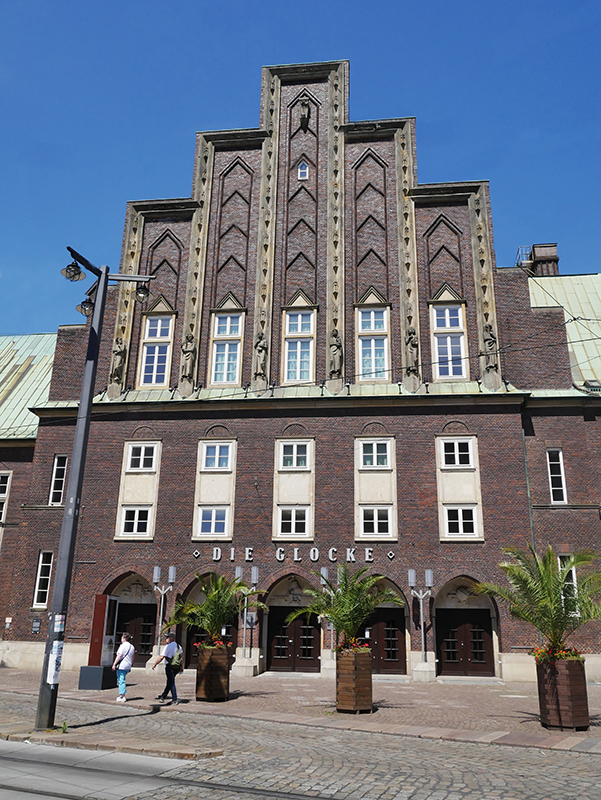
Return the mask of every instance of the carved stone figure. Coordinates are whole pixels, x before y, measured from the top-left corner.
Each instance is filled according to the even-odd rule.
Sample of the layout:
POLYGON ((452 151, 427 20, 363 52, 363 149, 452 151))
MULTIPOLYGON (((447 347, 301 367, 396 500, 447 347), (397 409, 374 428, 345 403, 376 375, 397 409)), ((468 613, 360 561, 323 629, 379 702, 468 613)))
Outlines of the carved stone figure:
POLYGON ((110 382, 113 383, 123 384, 123 375, 127 353, 127 349, 125 345, 122 337, 118 337, 115 341, 114 347, 112 351, 113 357, 113 368, 110 377, 110 382))
POLYGON ((488 372, 492 370, 498 371, 498 362, 497 339, 493 331, 493 326, 488 322, 484 327, 485 361, 485 370, 488 372))
POLYGON ((185 338, 181 347, 182 353, 181 376, 181 380, 187 380, 192 383, 194 382, 194 374, 196 358, 196 346, 194 342, 194 337, 192 333, 188 333, 185 338))
POLYGON ((329 344, 329 370, 330 378, 340 378, 342 374, 343 356, 343 350, 342 341, 338 330, 334 328, 331 334, 329 344))
POLYGON ((267 377, 267 361, 268 345, 264 334, 261 330, 257 335, 257 339, 254 346, 255 354, 255 368, 254 373, 255 377, 267 377))
POLYGON ((409 326, 406 333, 405 340, 407 359, 407 365, 406 370, 407 374, 419 375, 419 342, 416 330, 413 326, 409 326))

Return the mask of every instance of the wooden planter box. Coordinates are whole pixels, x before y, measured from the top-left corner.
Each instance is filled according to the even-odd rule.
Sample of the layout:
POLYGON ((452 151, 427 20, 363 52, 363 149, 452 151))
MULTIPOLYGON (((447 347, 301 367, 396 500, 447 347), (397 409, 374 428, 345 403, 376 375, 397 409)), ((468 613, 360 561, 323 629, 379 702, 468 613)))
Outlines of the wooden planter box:
POLYGON ((336 707, 338 712, 373 712, 372 681, 372 655, 370 649, 362 651, 344 651, 337 653, 336 674, 336 707))
POLYGON ((587 690, 584 663, 576 660, 565 659, 552 662, 537 664, 537 676, 541 724, 547 728, 586 730, 589 726, 589 716, 587 690))
POLYGON ((230 669, 228 647, 205 648, 199 647, 196 678, 196 700, 213 702, 218 701, 226 701, 229 697, 229 675, 230 669))

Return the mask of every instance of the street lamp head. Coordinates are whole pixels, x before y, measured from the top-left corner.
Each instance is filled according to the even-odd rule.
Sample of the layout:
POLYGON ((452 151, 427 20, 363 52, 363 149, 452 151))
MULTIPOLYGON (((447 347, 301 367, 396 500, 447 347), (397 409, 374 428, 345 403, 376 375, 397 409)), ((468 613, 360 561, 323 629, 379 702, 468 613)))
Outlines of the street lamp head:
POLYGON ((144 285, 139 285, 136 289, 135 293, 137 298, 138 302, 143 303, 147 302, 150 296, 150 292, 148 288, 144 285))
POLYGON ((77 262, 75 260, 60 271, 62 275, 72 282, 80 281, 86 278, 86 276, 77 262))
POLYGON ((77 311, 87 317, 91 316, 93 312, 94 307, 94 303, 90 299, 86 299, 80 304, 76 308, 77 311))
POLYGON ((425 580, 426 588, 430 590, 433 586, 433 570, 429 569, 425 569, 425 580))
POLYGON ((414 569, 409 569, 408 572, 408 581, 410 588, 414 588, 416 584, 416 570, 414 569))

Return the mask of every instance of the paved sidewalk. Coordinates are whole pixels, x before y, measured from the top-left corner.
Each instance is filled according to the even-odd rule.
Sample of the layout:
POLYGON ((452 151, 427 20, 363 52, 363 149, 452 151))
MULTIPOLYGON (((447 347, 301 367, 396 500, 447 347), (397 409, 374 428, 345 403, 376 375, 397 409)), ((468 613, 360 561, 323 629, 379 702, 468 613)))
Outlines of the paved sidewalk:
MULTIPOLYGON (((177 719, 183 720, 190 715, 212 716, 295 724, 315 728, 361 731, 416 738, 516 746, 601 754, 601 685, 589 684, 591 727, 587 732, 547 732, 539 724, 536 685, 531 683, 504 684, 500 682, 419 684, 392 677, 374 676, 374 713, 359 715, 337 714, 335 710, 335 685, 333 679, 311 674, 267 673, 251 679, 231 679, 231 700, 226 703, 199 703, 194 700, 194 671, 188 671, 178 678, 177 684, 182 703, 177 706, 162 705, 153 698, 163 690, 164 676, 135 669, 128 677, 128 703, 114 705, 116 711, 137 709, 164 716, 178 712, 177 719)), ((141 744, 134 739, 106 740, 90 734, 76 734, 67 719, 68 732, 36 733, 28 737, 32 724, 19 713, 19 705, 10 702, 17 695, 38 695, 39 672, 0 668, 0 737, 17 740, 48 741, 59 744, 123 750, 194 759, 219 755, 218 751, 185 745, 171 731, 169 736, 141 744)), ((77 700, 82 709, 114 701, 116 690, 97 692, 77 690, 78 672, 61 673, 60 700, 77 700)), ((62 724, 59 701, 56 723, 62 724)))

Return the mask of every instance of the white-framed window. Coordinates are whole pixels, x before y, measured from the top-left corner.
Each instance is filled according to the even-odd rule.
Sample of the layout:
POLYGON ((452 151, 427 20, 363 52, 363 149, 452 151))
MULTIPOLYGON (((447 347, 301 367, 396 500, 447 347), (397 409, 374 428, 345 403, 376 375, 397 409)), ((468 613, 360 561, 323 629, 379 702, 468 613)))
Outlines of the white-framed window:
POLYGON ((298 166, 298 180, 307 180, 309 177, 309 166, 306 161, 302 160, 298 166))
POLYGON ((440 447, 441 449, 440 458, 441 469, 447 469, 474 468, 472 439, 466 439, 440 439, 440 447))
POLYGON ((7 508, 12 472, 0 472, 0 523, 5 522, 6 516, 6 508, 7 508))
POLYGON ((33 600, 33 608, 46 608, 48 603, 50 581, 53 559, 53 553, 50 551, 40 551, 38 561, 33 600))
POLYGON ((280 469, 285 470, 308 470, 311 468, 310 457, 310 442, 294 442, 280 441, 280 469))
POLYGON ((437 379, 445 379, 466 378, 468 374, 465 338, 464 308, 460 305, 433 305, 432 309, 435 375, 437 379))
POLYGON ((230 471, 231 457, 232 442, 204 442, 201 468, 204 471, 230 471))
POLYGON ((565 504, 567 501, 567 496, 562 449, 549 449, 547 452, 547 463, 550 489, 551 501, 554 504, 565 504))
POLYGON ((121 528, 121 535, 127 537, 135 537, 148 538, 151 534, 152 513, 153 507, 149 505, 125 505, 122 507, 121 528))
POLYGON ((358 310, 359 380, 389 380, 388 353, 388 320, 389 316, 387 308, 367 308, 358 310))
POLYGON ((48 504, 52 506, 60 506, 64 505, 64 494, 66 486, 66 478, 68 458, 66 455, 55 455, 54 459, 52 477, 48 504))
POLYGON ((314 320, 315 314, 313 310, 300 309, 302 310, 285 311, 285 335, 284 360, 284 382, 311 382, 314 378, 314 320))
POLYGON ((365 469, 391 469, 390 454, 390 440, 385 440, 377 439, 375 440, 361 440, 361 459, 360 468, 365 469))
POLYGON ((445 532, 447 537, 475 538, 479 537, 477 521, 478 516, 476 505, 447 505, 444 507, 445 519, 445 532))
POLYGON ((278 535, 283 538, 308 538, 311 536, 310 519, 310 506, 288 505, 278 507, 278 535))
POLYGON ((213 330, 211 383, 234 385, 240 382, 241 345, 243 317, 241 312, 219 312, 214 314, 213 330))
MULTIPOLYGON (((575 616, 579 616, 577 601, 577 583, 575 567, 571 567, 567 574, 562 593, 562 597, 564 608, 567 607, 571 614, 575 616)), ((566 555, 558 555, 558 565, 560 569, 564 569, 572 556, 566 555)))
POLYGON ((228 517, 229 509, 227 506, 211 507, 203 507, 198 508, 199 519, 198 522, 198 531, 200 536, 204 538, 227 538, 228 534, 228 517))
POLYGON ((173 316, 146 316, 144 323, 143 353, 140 376, 140 385, 144 387, 157 386, 168 386, 171 360, 173 316))
POLYGON ((372 538, 388 538, 393 536, 391 524, 391 506, 381 506, 371 505, 369 506, 362 506, 360 510, 361 514, 361 537, 372 538))
POLYGON ((127 472, 154 472, 156 469, 156 461, 157 445, 154 443, 129 443, 127 459, 127 472))

